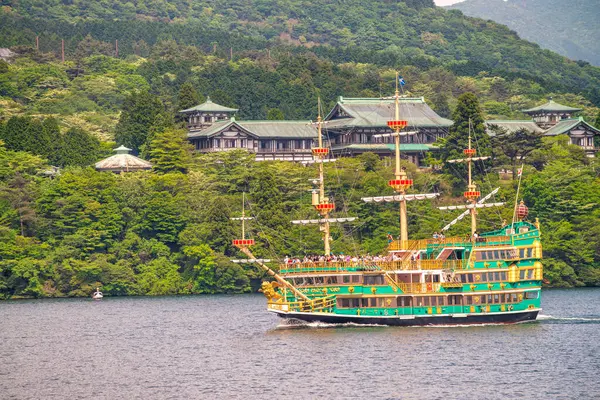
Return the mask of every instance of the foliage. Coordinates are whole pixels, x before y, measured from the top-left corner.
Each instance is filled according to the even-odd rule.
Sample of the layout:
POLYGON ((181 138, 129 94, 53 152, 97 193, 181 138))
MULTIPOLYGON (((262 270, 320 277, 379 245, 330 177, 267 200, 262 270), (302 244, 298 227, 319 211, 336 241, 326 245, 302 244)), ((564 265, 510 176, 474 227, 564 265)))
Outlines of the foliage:
POLYGON ((162 112, 163 108, 162 104, 157 97, 146 91, 134 92, 125 99, 122 112, 115 132, 115 139, 117 143, 130 148, 137 152, 146 141, 148 134, 156 116, 162 112))
POLYGON ((164 131, 157 133, 154 137, 151 143, 150 160, 153 164, 153 169, 161 173, 178 172, 186 173, 191 163, 191 155, 192 147, 187 139, 187 131, 183 130, 168 129, 164 131))

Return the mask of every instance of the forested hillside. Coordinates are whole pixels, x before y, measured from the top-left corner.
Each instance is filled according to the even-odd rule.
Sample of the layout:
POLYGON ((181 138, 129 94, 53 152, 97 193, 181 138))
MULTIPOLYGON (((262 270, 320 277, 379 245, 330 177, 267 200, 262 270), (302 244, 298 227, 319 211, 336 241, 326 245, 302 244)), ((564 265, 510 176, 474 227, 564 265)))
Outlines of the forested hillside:
POLYGON ((164 39, 174 39, 180 44, 196 45, 208 53, 215 46, 225 56, 232 47, 235 53, 245 50, 262 50, 283 45, 292 46, 291 52, 311 51, 337 63, 350 61, 394 67, 410 64, 422 68, 445 66, 462 75, 475 75, 483 71, 511 79, 519 77, 536 81, 550 91, 572 92, 584 95, 596 104, 600 103, 600 69, 575 63, 533 44, 519 39, 516 33, 494 22, 464 17, 460 12, 434 7, 431 0, 394 1, 380 0, 365 2, 358 0, 283 1, 279 0, 245 1, 170 1, 100 2, 35 0, 6 2, 0 21, 0 46, 33 45, 37 34, 40 38, 40 50, 60 52, 60 39, 65 39, 68 58, 74 57, 79 43, 89 34, 95 39, 113 44, 119 39, 120 55, 143 54, 145 49, 164 39))
POLYGON ((467 15, 491 20, 506 25, 517 32, 521 38, 540 44, 543 48, 551 50, 575 60, 584 60, 600 66, 600 25, 597 20, 597 16, 600 11, 600 3, 595 0, 571 0, 567 2, 563 0, 467 0, 449 7, 461 11, 467 15))
MULTIPOLYGON (((270 258, 319 252, 322 243, 317 229, 292 226, 288 220, 314 217, 308 189, 316 171, 298 164, 278 162, 255 163, 248 153, 191 155, 177 111, 201 102, 208 96, 218 103, 240 109, 237 119, 315 119, 318 96, 328 111, 338 97, 376 97, 393 93, 396 69, 406 79, 405 94, 423 97, 440 115, 462 121, 447 133, 453 140, 439 143, 441 151, 426 159, 437 169, 421 170, 407 164, 417 192, 441 191, 442 200, 409 205, 411 238, 427 238, 455 216, 435 209, 437 205, 460 202, 465 183, 460 170, 443 167, 443 161, 466 135, 465 99, 470 99, 469 118, 523 118, 519 110, 544 103, 549 95, 562 104, 584 109, 580 115, 599 126, 599 68, 571 61, 522 40, 503 26, 432 7, 432 1, 253 1, 142 1, 132 2, 28 1, 4 1, 0 17, 0 46, 10 46, 15 55, 0 67, 0 297, 86 296, 99 284, 108 295, 147 295, 249 291, 262 277, 255 269, 234 264, 228 260, 241 257, 230 244, 240 231, 229 219, 241 211, 241 192, 247 192, 249 212, 256 218, 250 229, 257 242, 257 255, 270 258), (155 171, 120 175, 96 172, 91 166, 125 140, 135 142, 140 155, 155 164, 155 171), (60 49, 64 37, 67 59, 62 63, 60 49), (36 35, 40 41, 40 50, 34 49, 36 35)), ((531 218, 540 218, 544 237, 546 278, 556 286, 600 285, 600 185, 598 164, 562 138, 501 135, 490 140, 477 125, 482 154, 494 154, 494 161, 480 167, 474 174, 483 193, 501 185, 497 200, 515 201, 515 181, 499 179, 498 170, 513 168, 521 155, 527 154, 522 196, 530 207, 531 218)), ((377 254, 385 249, 387 232, 397 232, 397 210, 391 205, 366 205, 359 197, 390 193, 386 183, 392 170, 371 153, 355 159, 344 159, 326 166, 328 189, 338 205, 339 215, 358 215, 357 224, 334 228, 333 252, 377 254)), ((481 211, 481 230, 496 228, 513 213, 511 205, 501 212, 481 211)), ((469 230, 464 220, 448 234, 463 234, 469 230)))

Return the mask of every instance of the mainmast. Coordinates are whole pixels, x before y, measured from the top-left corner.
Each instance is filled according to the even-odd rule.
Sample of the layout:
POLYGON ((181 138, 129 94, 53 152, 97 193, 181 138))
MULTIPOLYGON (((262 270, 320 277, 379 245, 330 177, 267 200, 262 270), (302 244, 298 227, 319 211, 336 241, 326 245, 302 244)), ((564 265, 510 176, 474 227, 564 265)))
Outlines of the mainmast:
MULTIPOLYGON (((388 182, 388 185, 392 187, 395 191, 401 195, 405 195, 407 189, 411 187, 413 183, 413 179, 408 179, 405 169, 400 166, 400 131, 407 126, 408 122, 405 120, 400 120, 399 101, 399 76, 397 71, 395 81, 396 87, 394 99, 395 99, 395 119, 388 121, 388 126, 394 130, 395 146, 395 179, 388 182)), ((402 197, 400 201, 400 239, 402 248, 404 249, 408 239, 408 228, 407 215, 406 198, 402 197)))
POLYGON ((394 196, 386 196, 362 198, 364 202, 378 202, 382 201, 389 202, 398 201, 400 204, 399 210, 400 224, 400 250, 406 250, 408 245, 407 201, 415 200, 430 199, 437 197, 440 193, 435 193, 408 195, 405 193, 413 184, 413 180, 408 178, 405 168, 400 166, 400 137, 418 133, 417 131, 401 132, 403 128, 407 127, 409 121, 400 119, 400 94, 399 89, 400 77, 396 71, 396 86, 394 98, 395 110, 394 119, 387 122, 388 127, 393 130, 393 134, 387 134, 373 135, 373 137, 386 137, 393 136, 395 141, 395 178, 389 181, 388 185, 394 189, 398 195, 394 196))

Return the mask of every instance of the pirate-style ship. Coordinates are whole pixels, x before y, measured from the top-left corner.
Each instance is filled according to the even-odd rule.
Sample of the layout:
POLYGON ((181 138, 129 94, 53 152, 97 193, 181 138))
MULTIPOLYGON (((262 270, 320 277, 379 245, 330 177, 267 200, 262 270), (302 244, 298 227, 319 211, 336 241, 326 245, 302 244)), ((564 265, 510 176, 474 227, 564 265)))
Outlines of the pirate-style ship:
POLYGON ((436 198, 439 193, 413 194, 405 193, 414 184, 400 165, 400 137, 412 132, 402 132, 408 122, 399 118, 399 92, 396 86, 395 101, 395 119, 388 122, 395 142, 395 177, 387 183, 398 193, 392 196, 364 198, 366 202, 398 202, 400 214, 400 239, 391 241, 384 257, 330 256, 329 243, 329 224, 333 222, 345 222, 350 219, 328 217, 335 207, 324 194, 323 164, 330 150, 323 146, 321 117, 317 119, 318 146, 311 150, 319 168, 319 190, 313 193, 313 206, 322 218, 293 222, 319 224, 323 235, 325 255, 317 260, 285 260, 278 273, 269 268, 263 260, 256 259, 250 250, 255 241, 244 236, 233 242, 249 259, 262 267, 274 278, 274 282, 263 282, 262 290, 268 300, 267 310, 284 318, 331 323, 375 324, 409 326, 413 325, 511 323, 535 320, 540 310, 540 297, 543 269, 539 222, 531 223, 524 220, 528 212, 527 207, 522 203, 516 207, 513 222, 496 231, 477 233, 477 208, 500 206, 504 203, 485 203, 489 195, 478 201, 481 195, 471 178, 471 163, 485 157, 476 157, 476 150, 471 147, 471 136, 463 159, 449 162, 466 162, 469 174, 467 190, 463 194, 469 203, 459 206, 439 207, 443 209, 466 209, 458 219, 471 214, 471 235, 463 237, 448 237, 440 236, 424 240, 408 240, 406 202, 436 198))

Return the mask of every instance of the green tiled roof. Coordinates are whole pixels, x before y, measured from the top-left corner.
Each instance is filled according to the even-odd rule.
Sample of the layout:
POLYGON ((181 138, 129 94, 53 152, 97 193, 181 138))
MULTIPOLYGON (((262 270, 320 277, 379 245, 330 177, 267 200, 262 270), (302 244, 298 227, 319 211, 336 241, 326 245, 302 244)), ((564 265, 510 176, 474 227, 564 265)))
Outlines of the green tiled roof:
MULTIPOLYGON (((389 120, 394 119, 395 107, 395 103, 393 98, 348 98, 340 97, 336 106, 325 119, 330 122, 325 126, 330 129, 349 127, 386 127, 389 120), (338 111, 342 111, 351 117, 335 117, 338 111)), ((408 129, 413 128, 438 127, 445 128, 450 127, 454 121, 441 117, 425 103, 424 98, 400 98, 400 118, 408 121, 408 129)))
POLYGON ((520 110, 524 113, 528 113, 549 112, 576 112, 582 110, 579 108, 574 108, 557 103, 550 99, 548 102, 542 105, 530 109, 520 110))
POLYGON ((554 136, 567 133, 581 124, 585 126, 585 129, 595 132, 595 134, 600 134, 600 130, 597 129, 591 125, 584 121, 583 117, 575 118, 561 120, 555 125, 546 131, 543 135, 554 136))
MULTIPOLYGON (((359 151, 388 152, 395 152, 395 144, 348 144, 346 145, 339 145, 333 146, 333 150, 355 150, 359 151)), ((432 146, 424 144, 410 143, 408 144, 400 144, 400 151, 430 151, 436 148, 432 146)))
MULTIPOLYGON (((484 122, 488 128, 494 125, 498 126, 507 130, 508 133, 512 133, 522 129, 526 129, 532 132, 541 133, 545 131, 537 125, 533 120, 489 120, 484 122)), ((488 129, 488 134, 493 135, 495 133, 488 129)))
POLYGON ((241 130, 259 138, 267 138, 312 139, 316 138, 317 134, 316 128, 308 121, 237 121, 234 119, 227 121, 220 121, 202 130, 188 133, 188 138, 194 138, 211 137, 229 128, 234 125, 241 130))
POLYGON ((210 97, 207 97, 207 100, 203 103, 194 107, 179 111, 180 113, 199 112, 237 112, 238 109, 229 108, 218 104, 211 101, 210 97))

